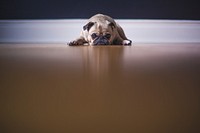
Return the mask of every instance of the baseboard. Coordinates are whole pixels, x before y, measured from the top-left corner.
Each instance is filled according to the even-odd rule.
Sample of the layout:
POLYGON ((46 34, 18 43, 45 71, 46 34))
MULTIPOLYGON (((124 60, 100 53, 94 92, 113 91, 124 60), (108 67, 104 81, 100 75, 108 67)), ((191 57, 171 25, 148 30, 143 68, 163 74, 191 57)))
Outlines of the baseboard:
MULTIPOLYGON (((82 28, 82 26, 86 23, 86 19, 75 19, 73 20, 0 20, 0 43, 65 43, 78 37, 82 28)), ((136 43, 200 43, 200 21, 178 20, 116 20, 123 28, 127 36, 131 40, 136 43)))

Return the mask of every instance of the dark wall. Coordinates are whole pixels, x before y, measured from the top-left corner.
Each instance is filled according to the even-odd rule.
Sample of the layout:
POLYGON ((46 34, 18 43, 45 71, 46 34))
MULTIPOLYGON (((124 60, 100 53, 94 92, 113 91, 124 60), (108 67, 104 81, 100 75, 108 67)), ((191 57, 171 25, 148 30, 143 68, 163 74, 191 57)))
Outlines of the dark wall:
POLYGON ((77 0, 0 0, 0 19, 54 19, 77 18, 87 18, 97 13, 103 13, 111 16, 115 18, 124 19, 183 19, 196 20, 200 20, 200 8, 198 0, 119 0, 77 0))

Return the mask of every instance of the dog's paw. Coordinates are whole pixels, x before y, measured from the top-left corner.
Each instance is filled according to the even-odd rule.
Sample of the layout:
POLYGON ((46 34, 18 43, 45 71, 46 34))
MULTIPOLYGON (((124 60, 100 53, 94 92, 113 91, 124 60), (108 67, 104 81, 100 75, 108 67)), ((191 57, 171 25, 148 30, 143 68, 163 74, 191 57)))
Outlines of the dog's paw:
POLYGON ((67 44, 67 45, 71 46, 75 46, 82 45, 77 41, 72 41, 68 43, 67 44))
POLYGON ((124 45, 128 45, 128 46, 132 45, 132 41, 130 40, 123 40, 122 44, 124 45))
POLYGON ((75 41, 70 41, 72 42, 68 42, 67 45, 71 46, 75 46, 79 44, 75 41))
POLYGON ((70 46, 75 46, 86 45, 84 44, 89 43, 82 38, 78 38, 80 39, 77 39, 68 43, 66 43, 70 46))

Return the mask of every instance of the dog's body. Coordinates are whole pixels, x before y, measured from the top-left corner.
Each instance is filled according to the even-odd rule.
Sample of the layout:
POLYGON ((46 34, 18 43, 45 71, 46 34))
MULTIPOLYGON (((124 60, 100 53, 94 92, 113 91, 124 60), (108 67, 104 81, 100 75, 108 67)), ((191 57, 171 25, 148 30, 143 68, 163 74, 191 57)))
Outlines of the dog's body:
POLYGON ((131 40, 127 39, 122 28, 110 17, 106 15, 100 14, 96 14, 98 15, 95 15, 89 19, 87 24, 84 26, 82 31, 80 37, 73 41, 68 43, 68 45, 72 46, 77 45, 82 45, 86 44, 93 45, 131 45, 131 40))

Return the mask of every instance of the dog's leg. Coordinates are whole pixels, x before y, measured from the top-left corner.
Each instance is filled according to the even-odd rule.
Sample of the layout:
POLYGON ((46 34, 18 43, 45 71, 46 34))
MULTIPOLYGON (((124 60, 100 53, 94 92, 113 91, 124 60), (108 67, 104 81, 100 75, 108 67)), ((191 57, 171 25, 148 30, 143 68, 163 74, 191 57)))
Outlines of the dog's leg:
POLYGON ((81 37, 77 39, 68 43, 66 43, 70 46, 75 46, 84 45, 85 43, 89 43, 82 37, 81 37))
POLYGON ((124 31, 123 30, 119 24, 117 24, 117 31, 119 35, 120 40, 119 38, 118 40, 120 44, 121 43, 123 45, 131 45, 132 43, 132 41, 128 39, 127 38, 125 35, 124 31))
POLYGON ((118 38, 114 40, 113 43, 115 45, 127 45, 125 46, 130 45, 132 44, 132 41, 127 39, 126 40, 121 38, 122 37, 116 37, 118 38))

